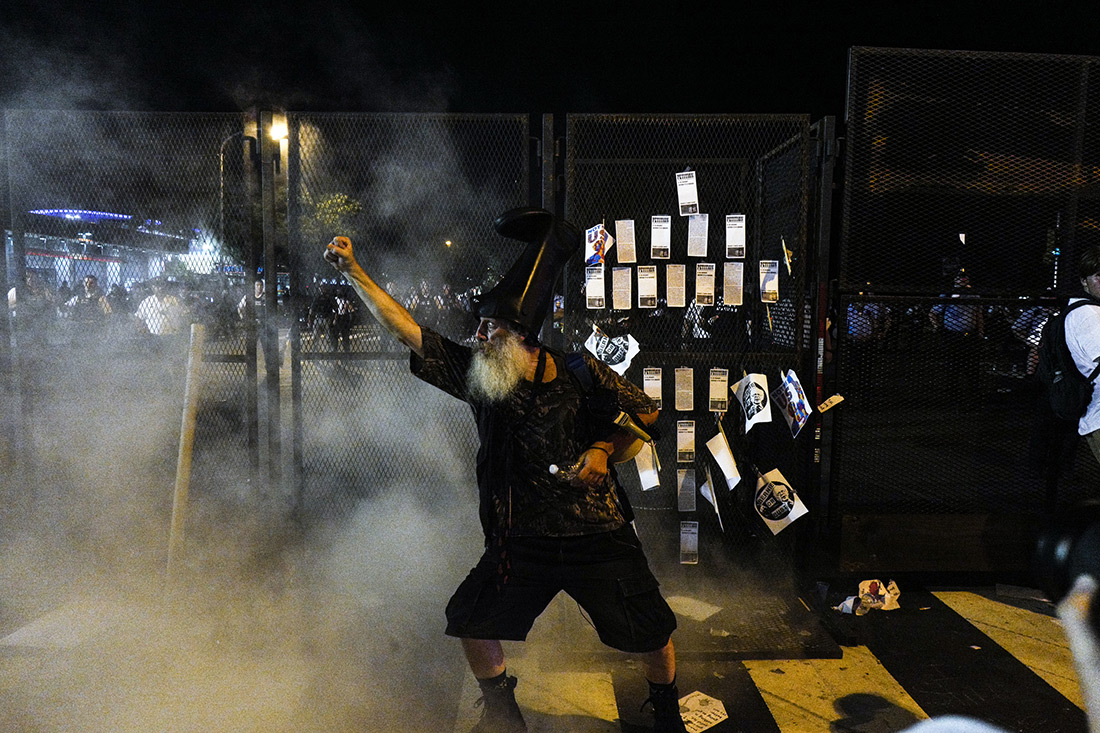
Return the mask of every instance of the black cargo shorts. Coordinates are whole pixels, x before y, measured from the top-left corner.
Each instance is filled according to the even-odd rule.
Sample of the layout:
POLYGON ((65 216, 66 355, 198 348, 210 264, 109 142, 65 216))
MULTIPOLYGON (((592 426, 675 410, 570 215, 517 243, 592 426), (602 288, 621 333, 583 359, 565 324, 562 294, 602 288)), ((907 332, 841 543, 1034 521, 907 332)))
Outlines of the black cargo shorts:
POLYGON ((588 615, 604 645, 629 653, 646 653, 664 647, 676 626, 676 617, 662 596, 633 527, 627 524, 614 531, 570 537, 513 537, 508 539, 507 556, 511 560, 506 583, 499 583, 500 553, 490 547, 454 593, 447 607, 447 635, 461 638, 524 641, 535 620, 561 590, 572 596, 588 615))

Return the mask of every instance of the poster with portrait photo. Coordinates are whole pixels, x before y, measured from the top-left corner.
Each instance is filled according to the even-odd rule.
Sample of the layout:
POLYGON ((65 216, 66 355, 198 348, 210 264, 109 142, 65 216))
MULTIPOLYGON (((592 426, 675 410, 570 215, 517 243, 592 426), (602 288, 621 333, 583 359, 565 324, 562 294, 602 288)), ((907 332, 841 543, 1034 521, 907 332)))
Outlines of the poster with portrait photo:
POLYGON ((775 469, 758 477, 753 507, 775 536, 798 518, 808 513, 807 508, 779 470, 775 469))
POLYGON ((780 384, 770 393, 774 403, 786 420, 793 438, 797 436, 802 428, 808 421, 812 409, 809 404, 799 380, 794 370, 790 368, 786 374, 780 373, 780 384))
POLYGON ((585 265, 590 266, 604 263, 615 242, 614 238, 610 236, 602 222, 586 230, 586 240, 585 265))
POLYGON ((737 382, 732 388, 745 416, 745 432, 747 433, 754 425, 772 421, 767 377, 763 374, 754 374, 747 375, 737 382))
POLYGON ((619 375, 623 375, 628 370, 633 359, 640 351, 640 345, 629 333, 611 338, 597 327, 593 325, 593 330, 585 344, 585 348, 599 360, 606 364, 619 375))

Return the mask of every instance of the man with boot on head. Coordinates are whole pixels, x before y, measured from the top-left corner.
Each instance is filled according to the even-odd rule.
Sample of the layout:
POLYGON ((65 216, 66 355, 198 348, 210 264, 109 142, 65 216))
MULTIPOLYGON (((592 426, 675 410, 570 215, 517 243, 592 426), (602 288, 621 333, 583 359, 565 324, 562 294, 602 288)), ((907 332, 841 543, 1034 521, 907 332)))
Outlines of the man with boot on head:
POLYGON ((680 716, 672 636, 676 618, 662 596, 631 523, 631 515, 611 463, 635 444, 635 436, 588 413, 589 394, 612 395, 636 424, 651 426, 658 416, 654 401, 594 358, 583 356, 595 390, 583 388, 563 357, 540 344, 537 336, 552 301, 554 282, 568 257, 580 247, 581 232, 544 210, 524 208, 506 212, 494 223, 499 234, 525 243, 525 250, 499 284, 475 304, 480 321, 475 348, 459 345, 418 324, 410 313, 374 282, 355 259, 350 239, 337 236, 327 247, 325 258, 346 277, 376 319, 411 350, 411 369, 416 376, 471 405, 481 439, 477 462, 481 522, 486 535, 486 550, 447 605, 447 634, 460 638, 467 661, 482 690, 485 709, 476 731, 527 731, 513 692, 517 679, 507 674, 501 640, 524 641, 534 621, 562 589, 585 610, 605 645, 638 655, 650 688, 656 731, 686 731, 680 716), (550 466, 573 466, 569 480, 550 473, 550 466))

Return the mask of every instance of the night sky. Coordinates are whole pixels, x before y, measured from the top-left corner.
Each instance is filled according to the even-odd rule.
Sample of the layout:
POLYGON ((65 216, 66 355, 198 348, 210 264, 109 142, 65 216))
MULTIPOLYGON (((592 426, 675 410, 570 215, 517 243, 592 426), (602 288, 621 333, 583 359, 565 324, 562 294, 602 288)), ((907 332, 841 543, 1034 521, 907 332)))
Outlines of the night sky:
POLYGON ((194 111, 235 111, 255 105, 299 111, 342 111, 794 113, 843 116, 848 49, 855 46, 1100 55, 1100 2, 1056 3, 1026 1, 926 3, 724 2, 444 2, 262 2, 243 4, 176 2, 54 2, 6 0, 0 9, 0 106, 7 108, 194 111))

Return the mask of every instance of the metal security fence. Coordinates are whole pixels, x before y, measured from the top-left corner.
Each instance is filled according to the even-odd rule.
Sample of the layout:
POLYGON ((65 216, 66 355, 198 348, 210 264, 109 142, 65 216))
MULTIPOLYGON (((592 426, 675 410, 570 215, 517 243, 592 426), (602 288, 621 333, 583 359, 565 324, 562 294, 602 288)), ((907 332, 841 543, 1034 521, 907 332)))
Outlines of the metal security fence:
POLYGON ((324 245, 339 233, 352 237, 359 262, 423 324, 459 341, 472 337, 476 321, 469 310, 469 297, 494 284, 516 257, 491 226, 503 211, 528 203, 532 166, 529 121, 527 115, 380 115, 289 114, 288 219, 296 291, 293 346, 301 367, 295 388, 300 400, 295 452, 300 456, 300 506, 306 514, 346 513, 360 500, 396 485, 405 485, 427 501, 441 504, 459 492, 469 500, 474 496, 473 460, 477 439, 468 406, 418 382, 408 371, 408 351, 378 326, 338 273, 321 260, 324 245))
POLYGON ((842 556, 853 567, 876 566, 973 570, 1026 567, 1030 527, 1045 510, 1096 494, 1100 472, 1085 447, 1062 443, 1037 411, 1033 353, 1041 323, 1080 287, 1074 268, 1079 250, 1097 240, 1095 178, 1099 163, 1097 58, 859 48, 851 53, 845 181, 835 321, 835 384, 847 401, 836 413, 832 484, 842 556))
POLYGON ((228 507, 253 500, 305 519, 351 514, 365 499, 396 491, 433 506, 472 505, 474 428, 466 407, 409 376, 406 351, 380 329, 320 255, 332 235, 348 233, 371 273, 424 323, 458 340, 473 332, 470 296, 496 283, 518 252, 491 229, 494 218, 513 206, 542 203, 586 230, 601 224, 616 241, 598 274, 578 257, 566 269, 550 343, 576 351, 595 335, 608 355, 638 349, 625 376, 660 395, 662 487, 645 493, 624 470, 642 522, 699 521, 704 553, 761 546, 791 550, 800 537, 839 553, 842 568, 987 569, 1020 565, 1024 524, 1051 508, 1093 495, 1100 471, 1080 444, 1055 442, 1034 409, 1034 339, 1039 325, 1077 285, 1072 262, 1098 236, 1096 59, 855 49, 851 71, 839 243, 830 248, 827 172, 833 133, 799 115, 570 115, 535 132, 529 115, 159 114, 6 111, 4 118, 5 247, 3 260, 10 305, 3 348, 3 485, 10 519, 48 508, 68 527, 130 500, 129 526, 162 527, 173 474, 188 327, 204 325, 203 385, 191 478, 196 494, 228 507), (795 373, 812 405, 836 391, 846 401, 793 436, 780 412, 749 431, 730 387, 746 373, 765 374, 772 389, 787 372, 795 373), (751 507, 755 473, 779 469, 811 509, 811 518, 773 540, 751 507), (721 424, 745 481, 717 494, 723 528, 703 498, 679 487, 721 475, 706 446, 721 424), (678 182, 694 178, 695 208, 681 207, 678 182), (690 422, 695 444, 686 451, 677 437, 690 422))
POLYGON ((89 534, 92 552, 107 554, 130 542, 128 556, 162 552, 176 468, 187 347, 192 323, 204 326, 208 362, 205 396, 199 411, 193 481, 196 491, 248 496, 255 460, 250 460, 248 435, 255 430, 257 401, 247 382, 247 344, 255 329, 238 311, 251 232, 232 223, 250 217, 245 191, 244 120, 240 115, 93 113, 8 110, 3 117, 6 182, 4 257, 9 316, 5 352, 5 417, 4 519, 17 527, 31 516, 60 534, 89 534))
MULTIPOLYGON (((617 241, 606 254, 602 271, 577 258, 566 265, 564 313, 558 324, 565 347, 577 351, 591 338, 623 344, 636 342, 638 350, 625 376, 643 386, 647 370, 660 369, 654 392, 662 397, 661 488, 642 493, 632 470, 626 471, 636 506, 656 513, 665 530, 680 520, 701 522, 701 552, 759 543, 765 530, 752 508, 756 468, 765 473, 777 468, 810 503, 814 492, 809 483, 810 429, 793 438, 778 410, 773 421, 745 433, 743 412, 729 388, 747 373, 764 373, 773 388, 789 369, 812 387, 812 304, 806 294, 814 273, 807 241, 810 164, 809 120, 803 116, 671 115, 571 115, 567 118, 564 167, 566 216, 585 230, 602 224, 617 241), (718 431, 721 424, 745 480, 731 493, 705 445, 718 431), (708 467, 717 481, 724 532, 705 500, 681 502, 677 488, 685 480, 703 484, 708 467), (696 208, 683 207, 677 181, 686 173, 694 174, 696 208), (685 455, 676 435, 687 423, 694 429, 692 452, 685 455), (593 275, 603 275, 602 287, 593 284, 593 275)), ((797 530, 782 536, 784 546, 797 530)))

